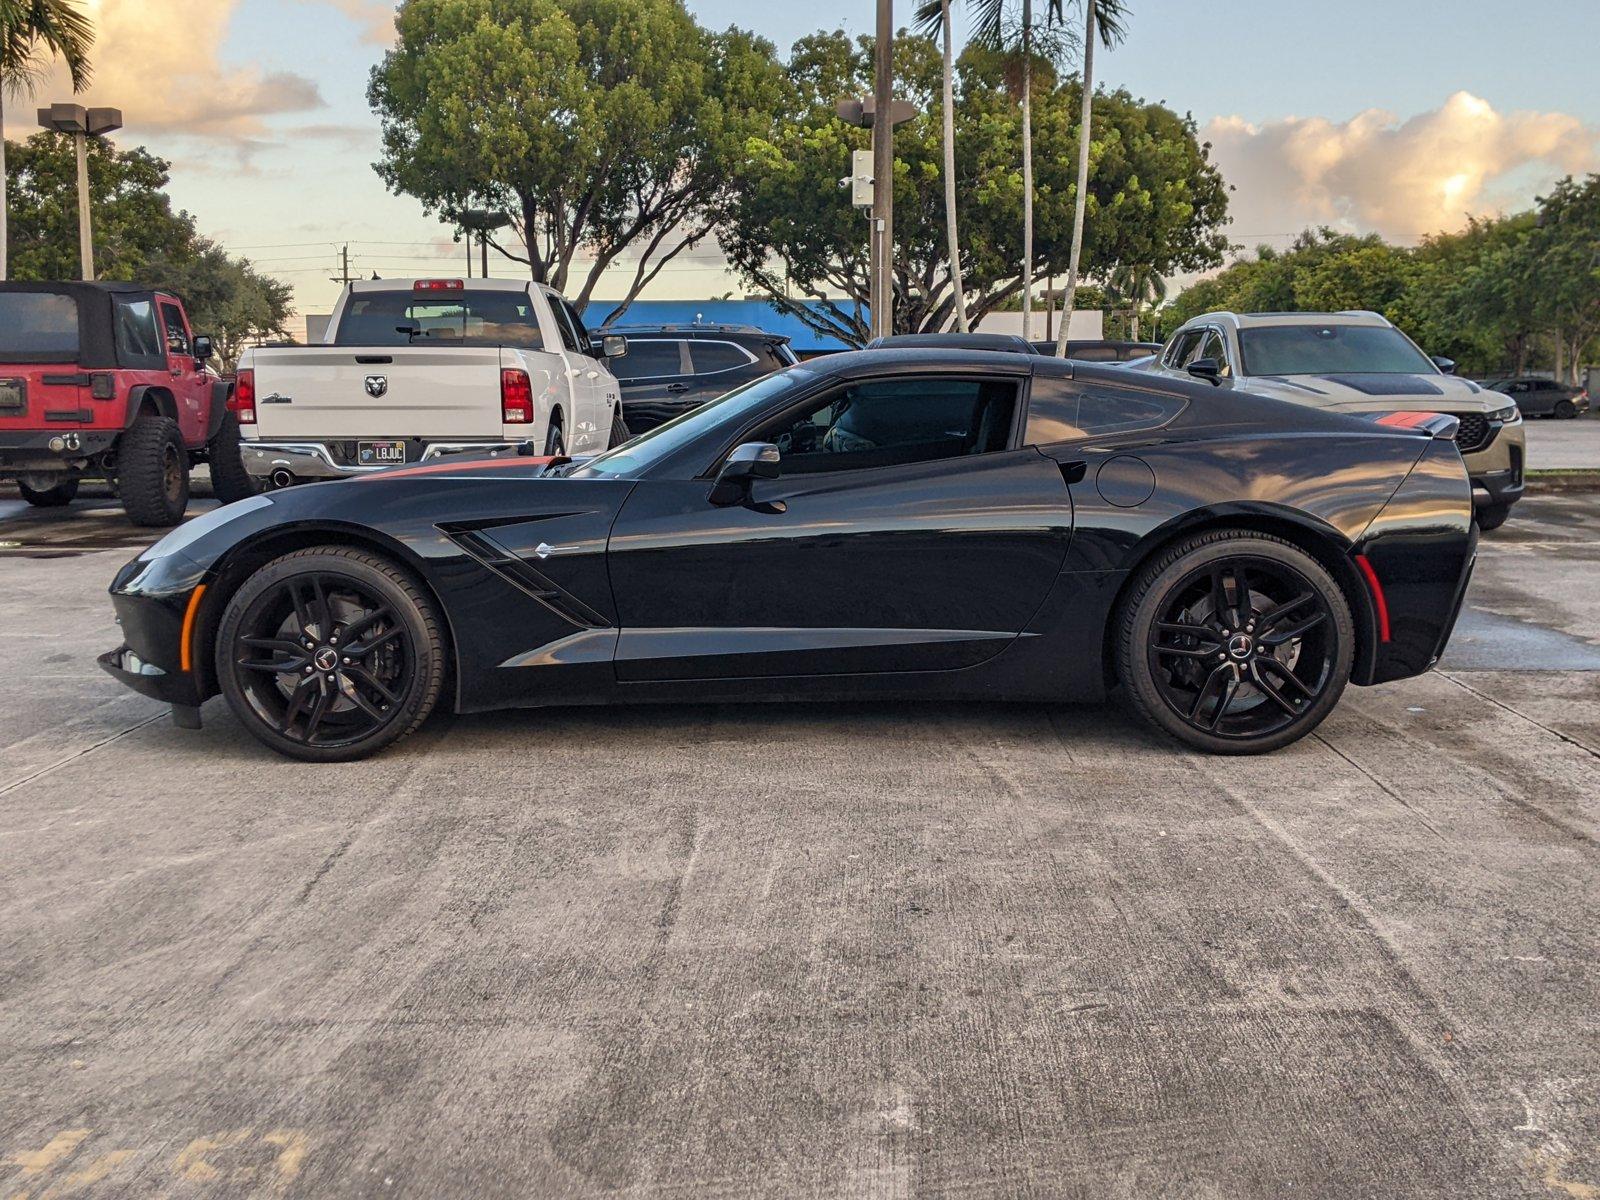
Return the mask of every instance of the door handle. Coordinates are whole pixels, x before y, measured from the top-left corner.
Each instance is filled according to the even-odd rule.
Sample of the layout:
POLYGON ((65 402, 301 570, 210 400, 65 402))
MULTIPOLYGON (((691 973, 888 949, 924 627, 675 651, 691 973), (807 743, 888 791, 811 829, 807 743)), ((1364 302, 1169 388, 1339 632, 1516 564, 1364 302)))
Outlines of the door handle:
POLYGON ((685 392, 689 389, 688 385, 681 383, 673 383, 666 385, 665 391, 672 393, 680 393, 685 392))

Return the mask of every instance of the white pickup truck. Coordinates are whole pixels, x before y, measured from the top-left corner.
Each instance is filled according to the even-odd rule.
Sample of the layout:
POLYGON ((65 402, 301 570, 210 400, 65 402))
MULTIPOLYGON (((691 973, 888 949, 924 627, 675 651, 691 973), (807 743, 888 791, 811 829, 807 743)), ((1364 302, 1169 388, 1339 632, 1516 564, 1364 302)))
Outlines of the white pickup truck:
POLYGON ((282 487, 303 481, 336 478, 462 452, 510 449, 530 442, 549 454, 596 454, 628 436, 620 417, 620 388, 606 361, 626 353, 625 338, 606 337, 599 357, 580 318, 566 299, 543 285, 511 280, 408 279, 353 282, 342 293, 330 320, 326 345, 247 348, 239 361, 234 396, 244 466, 261 487, 282 487))

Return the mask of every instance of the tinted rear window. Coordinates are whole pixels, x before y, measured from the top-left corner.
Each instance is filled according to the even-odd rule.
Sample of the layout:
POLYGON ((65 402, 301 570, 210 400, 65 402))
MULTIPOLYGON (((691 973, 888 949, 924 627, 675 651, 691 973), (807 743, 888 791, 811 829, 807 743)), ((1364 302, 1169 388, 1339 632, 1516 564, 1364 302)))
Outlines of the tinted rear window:
POLYGON ((403 291, 352 294, 337 328, 333 344, 384 346, 425 345, 433 344, 506 345, 529 349, 542 349, 542 339, 532 299, 526 292, 470 291, 451 296, 403 291))
POLYGON ((627 381, 678 376, 682 374, 680 351, 681 342, 670 340, 639 340, 628 338, 628 354, 607 363, 618 380, 627 381))
POLYGON ((0 292, 0 353, 14 361, 35 358, 40 361, 76 360, 79 349, 77 302, 70 296, 50 293, 0 292))
POLYGON ((723 342, 690 341, 690 352, 695 374, 712 373, 735 369, 751 365, 751 356, 735 344, 723 342))

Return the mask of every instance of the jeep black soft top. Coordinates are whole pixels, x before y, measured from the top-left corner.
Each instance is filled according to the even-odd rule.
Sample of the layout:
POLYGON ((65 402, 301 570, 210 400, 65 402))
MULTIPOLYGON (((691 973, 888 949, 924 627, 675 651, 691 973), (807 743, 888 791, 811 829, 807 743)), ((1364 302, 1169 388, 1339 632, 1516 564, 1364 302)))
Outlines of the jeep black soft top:
POLYGON ((128 304, 164 295, 181 300, 173 291, 124 282, 0 282, 0 363, 72 362, 86 369, 165 370, 167 363, 164 345, 142 345, 139 338, 117 336, 119 315, 128 304), (9 298, 30 295, 70 301, 76 308, 76 339, 64 335, 61 324, 35 306, 9 298))

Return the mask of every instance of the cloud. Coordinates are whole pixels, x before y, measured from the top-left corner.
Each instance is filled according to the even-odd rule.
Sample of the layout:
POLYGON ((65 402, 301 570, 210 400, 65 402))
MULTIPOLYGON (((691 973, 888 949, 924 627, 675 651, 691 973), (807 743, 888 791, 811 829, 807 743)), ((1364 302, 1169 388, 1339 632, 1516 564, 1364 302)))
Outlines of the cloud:
POLYGON ((1563 113, 1498 112, 1487 102, 1463 90, 1451 96, 1441 107, 1401 121, 1395 114, 1373 108, 1343 122, 1297 116, 1255 125, 1235 116, 1214 118, 1202 131, 1226 180, 1234 186, 1230 235, 1240 242, 1276 241, 1309 225, 1327 224, 1357 232, 1376 231, 1393 240, 1412 242, 1423 234, 1461 228, 1467 217, 1529 206, 1536 192, 1561 176, 1600 168, 1600 128, 1563 113))
MULTIPOLYGON (((92 56, 94 75, 91 87, 77 102, 121 107, 130 137, 150 133, 174 133, 231 139, 261 134, 266 128, 262 118, 276 114, 312 111, 326 106, 315 81, 290 72, 263 72, 257 67, 217 59, 238 0, 85 0, 84 7, 95 22, 97 34, 92 56)), ((63 72, 57 67, 36 93, 41 103, 71 94, 63 72)))
MULTIPOLYGON (((361 41, 387 47, 394 42, 397 0, 323 0, 327 4, 355 22, 359 28, 361 41)), ((314 3, 318 0, 307 0, 314 3)))

